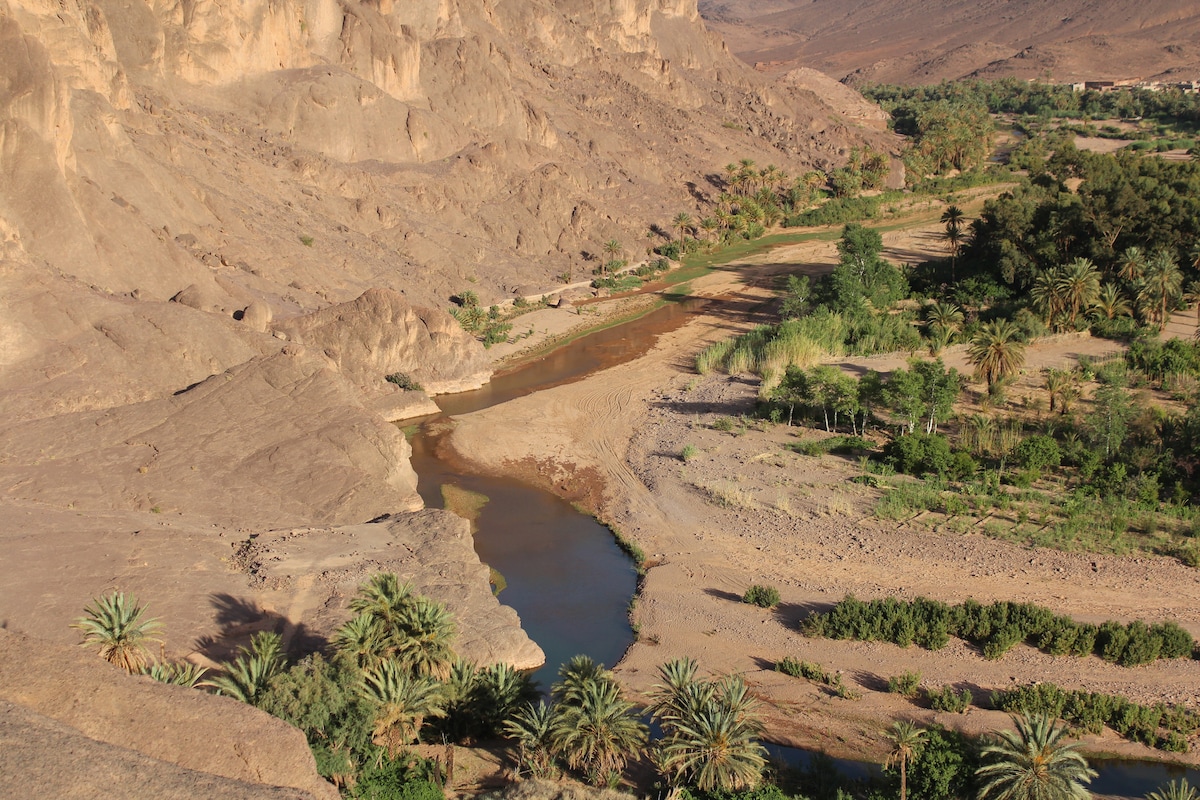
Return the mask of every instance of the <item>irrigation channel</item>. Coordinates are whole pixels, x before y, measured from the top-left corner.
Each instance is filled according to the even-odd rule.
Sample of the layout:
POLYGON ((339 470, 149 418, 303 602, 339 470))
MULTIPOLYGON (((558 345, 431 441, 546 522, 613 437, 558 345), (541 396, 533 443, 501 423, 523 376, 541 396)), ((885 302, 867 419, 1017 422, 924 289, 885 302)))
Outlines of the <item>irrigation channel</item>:
MULTIPOLYGON (((580 337, 545 356, 500 373, 479 390, 436 398, 442 414, 407 422, 418 426, 412 437, 412 465, 419 478, 418 491, 429 508, 444 508, 443 486, 450 485, 487 498, 477 515, 474 543, 480 559, 502 577, 501 601, 517 610, 524 629, 546 654, 546 665, 533 674, 543 690, 548 690, 560 665, 579 653, 611 667, 617 663, 634 640, 627 609, 636 589, 636 571, 629 557, 617 547, 610 530, 557 496, 507 476, 476 474, 441 451, 439 425, 448 417, 480 410, 541 390, 577 381, 645 354, 661 334, 680 327, 709 301, 675 299, 636 319, 580 337)), ((1200 786, 1200 769, 1153 761, 1091 759, 1099 775, 1088 787, 1096 795, 1139 798, 1172 780, 1186 778, 1190 785, 1200 786)), ((768 744, 771 758, 798 769, 812 769, 814 754, 806 750, 768 744)), ((833 767, 847 780, 862 780, 880 774, 879 764, 832 758, 833 767)))

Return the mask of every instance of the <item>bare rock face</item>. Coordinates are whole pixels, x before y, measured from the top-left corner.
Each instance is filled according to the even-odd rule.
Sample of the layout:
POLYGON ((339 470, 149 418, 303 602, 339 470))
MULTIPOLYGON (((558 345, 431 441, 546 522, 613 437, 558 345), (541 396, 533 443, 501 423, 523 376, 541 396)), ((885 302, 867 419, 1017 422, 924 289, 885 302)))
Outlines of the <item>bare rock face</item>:
MULTIPOLYGON (((772 84, 736 61, 699 21, 694 0, 411 0, 259 0, 177 3, 142 0, 0 0, 0 442, 0 539, 21 549, 0 559, 0 619, 33 619, 62 637, 70 610, 118 584, 164 600, 165 615, 194 642, 219 628, 210 594, 264 604, 254 624, 305 625, 371 569, 376 547, 439 598, 466 597, 461 646, 481 659, 534 665, 541 656, 517 631, 515 617, 481 594, 480 565, 452 520, 422 513, 367 530, 363 520, 421 509, 407 443, 389 420, 429 400, 383 383, 386 374, 403 371, 433 394, 477 386, 489 376, 480 350, 439 307, 469 285, 489 305, 519 286, 552 288, 608 240, 639 241, 647 228, 720 193, 720 180, 703 178, 727 162, 749 157, 792 171, 838 163, 853 143, 887 147, 886 135, 849 122, 814 90, 772 84), (302 550, 281 549, 272 587, 230 570, 231 544, 279 529, 328 532, 297 535, 302 550), (318 594, 304 588, 320 574, 307 555, 337 543, 340 535, 366 555, 318 594)), ((99 741, 98 724, 32 707, 6 711, 22 731, 88 754, 101 753, 60 724, 99 741)), ((238 796, 241 790, 195 781, 193 796, 238 796)), ((163 731, 152 714, 133 723, 142 742, 163 731)), ((222 781, 266 781, 262 773, 222 775, 222 781)), ((96 692, 87 702, 123 714, 96 692)))
POLYGON ((9 444, 0 475, 6 497, 100 511, 133 508, 145 511, 178 512, 252 524, 361 521, 383 514, 422 508, 409 458, 411 451, 401 432, 367 409, 360 392, 325 360, 293 345, 274 355, 252 359, 170 397, 116 408, 5 425, 1 434, 9 444))
POLYGON ((408 375, 432 395, 478 388, 490 378, 491 370, 482 346, 463 330, 449 314, 438 309, 415 308, 396 292, 374 288, 353 301, 279 323, 276 327, 286 333, 290 340, 304 344, 326 355, 352 380, 368 391, 375 392, 382 390, 387 375, 399 372, 408 375))
POLYGON ((52 644, 0 629, 0 793, 7 797, 61 796, 111 798, 114 785, 127 797, 206 797, 338 798, 336 790, 319 776, 303 734, 286 723, 239 702, 130 675, 77 648, 52 644))
POLYGON ((418 513, 399 515, 371 523, 330 529, 298 529, 261 535, 255 541, 250 572, 266 586, 286 590, 314 574, 319 591, 343 602, 324 602, 305 623, 305 627, 327 636, 351 616, 345 603, 374 572, 393 572, 413 585, 418 592, 445 604, 459 623, 454 649, 459 656, 483 666, 503 662, 524 670, 540 667, 546 659, 542 651, 521 628, 516 611, 499 603, 489 587, 489 571, 474 552, 469 522, 449 512, 429 509, 418 513))

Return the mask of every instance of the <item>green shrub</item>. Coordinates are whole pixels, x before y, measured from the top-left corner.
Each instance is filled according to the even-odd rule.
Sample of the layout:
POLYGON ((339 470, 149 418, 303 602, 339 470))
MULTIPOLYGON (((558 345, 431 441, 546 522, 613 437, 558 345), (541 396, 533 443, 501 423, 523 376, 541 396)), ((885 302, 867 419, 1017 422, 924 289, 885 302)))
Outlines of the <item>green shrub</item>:
POLYGON ((1058 467, 1062 460, 1062 454, 1057 442, 1052 437, 1042 434, 1024 438, 1013 451, 1014 460, 1024 469, 1040 473, 1044 469, 1058 467))
POLYGON ((992 702, 996 708, 1010 713, 1031 714, 1042 713, 1063 719, 1078 731, 1097 734, 1106 726, 1128 739, 1172 751, 1181 746, 1186 747, 1186 738, 1200 730, 1200 715, 1182 706, 1169 707, 1164 704, 1149 706, 1138 705, 1121 696, 1077 691, 1065 691, 1049 682, 992 694, 992 702))
POLYGON ((951 685, 945 685, 938 691, 927 690, 927 699, 932 709, 936 711, 951 713, 964 713, 974 700, 971 690, 965 688, 960 691, 955 691, 951 685))
POLYGON ((921 673, 908 671, 899 675, 893 676, 888 679, 888 691, 902 696, 908 698, 912 698, 917 696, 919 690, 921 678, 921 673))
POLYGON ((749 604, 764 608, 772 608, 780 603, 780 596, 778 591, 773 587, 758 585, 753 585, 748 588, 743 596, 743 602, 749 604))
POLYGON ((775 670, 789 676, 806 679, 817 683, 832 684, 831 676, 818 664, 811 662, 803 661, 787 656, 776 663, 775 670))
POLYGON ((698 449, 692 444, 687 444, 681 449, 680 457, 682 461, 687 462, 695 458, 698 453, 698 449))
POLYGON ((849 594, 826 613, 811 615, 802 626, 807 635, 868 641, 885 641, 905 647, 913 643, 927 649, 940 649, 952 635, 974 643, 988 660, 1000 658, 1016 644, 1026 641, 1053 655, 1095 655, 1123 666, 1135 666, 1159 659, 1191 656, 1196 644, 1188 632, 1171 621, 1149 625, 1138 620, 1125 625, 1110 620, 1099 627, 1076 622, 1035 604, 998 601, 987 606, 970 599, 955 607, 921 597, 911 601, 887 598, 863 602, 849 594))
POLYGON ((401 389, 407 391, 420 391, 424 388, 406 373, 397 372, 386 376, 386 381, 396 385, 401 389))

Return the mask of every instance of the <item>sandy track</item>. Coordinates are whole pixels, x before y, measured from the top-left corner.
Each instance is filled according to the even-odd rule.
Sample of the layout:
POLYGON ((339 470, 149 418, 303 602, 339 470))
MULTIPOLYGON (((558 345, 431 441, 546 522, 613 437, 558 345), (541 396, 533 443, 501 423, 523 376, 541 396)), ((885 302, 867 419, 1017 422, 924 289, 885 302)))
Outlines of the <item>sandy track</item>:
MULTIPOLYGON (((696 377, 691 360, 703 344, 758 321, 755 311, 769 296, 767 277, 782 269, 827 270, 835 255, 832 242, 812 242, 759 255, 740 269, 722 269, 693 283, 693 294, 726 298, 677 331, 664 334, 646 356, 581 380, 458 418, 449 443, 460 455, 488 470, 515 473, 567 495, 581 476, 600 476, 604 486, 592 509, 643 548, 651 564, 635 614, 642 632, 617 669, 628 687, 639 693, 654 684, 657 664, 687 654, 712 673, 741 672, 767 704, 771 738, 824 748, 837 755, 877 757, 884 751, 883 727, 899 715, 979 731, 1006 725, 1005 715, 973 709, 966 715, 935 714, 883 691, 888 677, 908 670, 923 672, 925 686, 968 686, 982 701, 990 690, 1040 680, 1156 701, 1200 703, 1200 661, 1173 661, 1127 670, 1092 658, 1063 660, 1021 645, 998 661, 987 661, 960 641, 936 653, 881 644, 806 639, 795 630, 801 617, 852 592, 862 597, 923 594, 949 601, 1009 599, 1037 602, 1084 619, 1173 619, 1200 635, 1200 583, 1196 572, 1168 559, 1071 554, 1016 546, 980 535, 933 532, 918 519, 911 525, 878 522, 870 513, 875 491, 847 481, 858 471, 850 462, 804 458, 783 448, 799 431, 780 427, 723 434, 710 426, 719 415, 735 417, 753 406, 754 382, 724 376, 696 377), (786 654, 839 671, 862 699, 839 699, 820 687, 773 672, 773 662, 786 654), (753 581, 777 585, 785 601, 776 612, 762 612, 736 600, 753 581), (686 464, 678 457, 685 443, 698 448, 699 456, 686 464)), ((1029 381, 1037 382, 1036 368, 1068 363, 1080 354, 1103 354, 1113 345, 1080 336, 1042 343, 1031 351, 1029 381)), ((1108 752, 1153 756, 1154 752, 1107 735, 1092 744, 1108 752)), ((911 250, 923 247, 920 232, 888 235, 889 248, 911 250)), ((903 364, 904 358, 870 359, 877 370, 903 364)))

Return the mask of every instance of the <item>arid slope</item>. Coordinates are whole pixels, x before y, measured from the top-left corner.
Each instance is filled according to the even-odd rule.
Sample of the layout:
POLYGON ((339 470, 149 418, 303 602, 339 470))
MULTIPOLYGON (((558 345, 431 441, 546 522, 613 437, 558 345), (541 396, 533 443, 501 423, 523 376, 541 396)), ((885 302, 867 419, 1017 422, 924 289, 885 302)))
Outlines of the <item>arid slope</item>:
POLYGON ((1049 78, 1059 82, 1095 80, 1197 80, 1200 76, 1200 9, 1187 0, 1096 2, 1085 0, 1048 3, 1032 0, 973 2, 950 0, 930 3, 911 0, 854 0, 838 3, 809 0, 775 0, 765 3, 742 0, 704 0, 699 7, 709 25, 723 36, 739 58, 773 72, 800 66, 815 68, 840 79, 849 76, 850 82, 926 83, 966 77, 1016 76, 1023 78, 1049 78))

